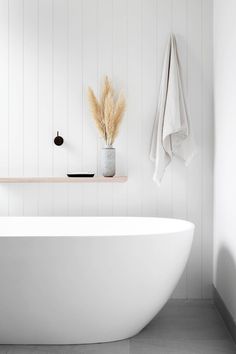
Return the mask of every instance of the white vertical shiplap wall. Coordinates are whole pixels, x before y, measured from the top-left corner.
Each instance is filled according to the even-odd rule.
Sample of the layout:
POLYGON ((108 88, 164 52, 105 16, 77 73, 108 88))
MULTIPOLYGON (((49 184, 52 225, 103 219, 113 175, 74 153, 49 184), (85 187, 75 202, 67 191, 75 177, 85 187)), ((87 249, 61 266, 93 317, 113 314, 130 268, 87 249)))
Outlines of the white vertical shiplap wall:
POLYGON ((178 298, 207 298, 211 296, 212 262, 212 134, 213 127, 212 108, 212 0, 0 0, 0 127, 1 131, 0 152, 0 176, 63 176, 69 171, 89 170, 100 174, 100 151, 102 144, 90 116, 86 96, 87 88, 90 84, 98 93, 102 77, 107 74, 113 79, 115 87, 122 88, 127 98, 127 110, 117 143, 117 174, 128 175, 129 179, 126 184, 102 185, 0 185, 0 215, 130 215, 186 218, 196 223, 196 232, 191 256, 186 270, 174 294, 178 298), (153 167, 148 157, 152 126, 156 108, 164 51, 168 35, 172 31, 176 34, 187 103, 200 153, 187 169, 176 159, 168 169, 160 189, 152 181, 153 167), (53 146, 53 139, 58 129, 66 141, 62 147, 53 146))

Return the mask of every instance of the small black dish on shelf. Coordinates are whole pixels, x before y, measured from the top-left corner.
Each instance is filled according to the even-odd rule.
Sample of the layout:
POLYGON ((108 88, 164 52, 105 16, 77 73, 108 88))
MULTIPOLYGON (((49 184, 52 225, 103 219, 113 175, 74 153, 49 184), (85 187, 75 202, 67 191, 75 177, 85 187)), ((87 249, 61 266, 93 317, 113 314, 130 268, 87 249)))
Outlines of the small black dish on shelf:
POLYGON ((94 173, 79 173, 75 174, 67 174, 68 177, 73 177, 71 178, 76 177, 79 178, 77 177, 86 178, 84 177, 89 178, 94 177, 94 173))

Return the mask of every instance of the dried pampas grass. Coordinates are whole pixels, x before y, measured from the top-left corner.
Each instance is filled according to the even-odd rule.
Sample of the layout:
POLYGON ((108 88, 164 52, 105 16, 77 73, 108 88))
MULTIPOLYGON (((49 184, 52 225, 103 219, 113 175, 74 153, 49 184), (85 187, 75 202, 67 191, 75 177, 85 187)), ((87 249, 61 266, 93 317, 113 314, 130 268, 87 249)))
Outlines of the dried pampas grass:
POLYGON ((93 118, 101 136, 105 141, 106 145, 111 146, 118 134, 120 125, 124 114, 126 105, 124 96, 121 93, 117 99, 114 98, 114 90, 111 81, 106 77, 103 84, 101 93, 100 102, 96 97, 92 89, 90 87, 88 90, 88 99, 91 111, 93 118))

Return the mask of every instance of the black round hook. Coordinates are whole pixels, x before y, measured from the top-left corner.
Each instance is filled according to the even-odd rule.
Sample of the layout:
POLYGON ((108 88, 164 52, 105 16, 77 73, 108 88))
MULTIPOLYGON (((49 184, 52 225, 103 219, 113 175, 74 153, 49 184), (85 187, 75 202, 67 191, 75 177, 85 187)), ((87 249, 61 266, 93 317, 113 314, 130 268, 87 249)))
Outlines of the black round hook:
POLYGON ((55 145, 60 146, 63 144, 64 140, 59 134, 59 131, 57 131, 57 135, 54 140, 55 145))

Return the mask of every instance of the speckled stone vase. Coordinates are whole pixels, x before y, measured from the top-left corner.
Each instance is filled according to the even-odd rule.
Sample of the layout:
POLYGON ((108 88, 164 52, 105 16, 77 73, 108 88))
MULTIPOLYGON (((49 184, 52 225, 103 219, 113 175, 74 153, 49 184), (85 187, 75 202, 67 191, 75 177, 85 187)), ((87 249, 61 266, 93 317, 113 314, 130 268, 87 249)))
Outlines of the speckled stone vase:
POLYGON ((114 176, 116 171, 115 170, 116 161, 115 148, 114 148, 111 146, 107 146, 103 148, 102 147, 101 160, 101 165, 102 173, 104 177, 112 177, 114 176))

